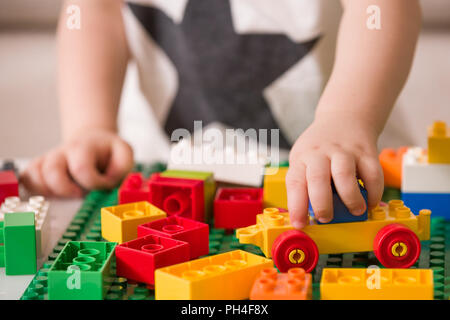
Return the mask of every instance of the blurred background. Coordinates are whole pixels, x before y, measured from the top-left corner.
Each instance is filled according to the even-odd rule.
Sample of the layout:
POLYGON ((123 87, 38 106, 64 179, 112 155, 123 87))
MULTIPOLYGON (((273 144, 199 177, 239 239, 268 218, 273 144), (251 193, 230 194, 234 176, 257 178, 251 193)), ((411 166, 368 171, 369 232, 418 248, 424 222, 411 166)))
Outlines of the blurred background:
MULTIPOLYGON (((55 29, 62 0, 0 0, 0 158, 11 157, 30 157, 40 154, 58 144, 60 137, 57 102, 56 71, 56 48, 55 29)), ((446 120, 450 125, 450 0, 422 0, 424 23, 410 77, 402 93, 380 140, 380 147, 407 145, 417 145, 426 146, 426 127, 436 120, 446 120), (397 130, 401 127, 406 128, 409 136, 401 136, 397 130)), ((139 95, 133 66, 132 65, 126 79, 122 111, 128 107, 142 107, 142 99, 139 95)), ((153 121, 151 111, 142 108, 143 117, 139 120, 142 128, 150 128, 149 121, 153 121)), ((162 153, 167 151, 167 145, 158 148, 162 153)), ((147 134, 161 135, 160 131, 147 134)))

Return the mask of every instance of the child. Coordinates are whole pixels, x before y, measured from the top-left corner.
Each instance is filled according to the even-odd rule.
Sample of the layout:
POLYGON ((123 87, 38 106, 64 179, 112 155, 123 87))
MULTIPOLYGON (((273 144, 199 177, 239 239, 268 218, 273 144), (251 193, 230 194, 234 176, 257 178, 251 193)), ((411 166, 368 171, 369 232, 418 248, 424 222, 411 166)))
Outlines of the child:
POLYGON ((354 215, 361 215, 367 209, 357 186, 357 176, 363 180, 368 191, 369 208, 380 202, 383 189, 383 177, 377 156, 377 139, 406 80, 411 66, 421 21, 419 0, 342 0, 344 10, 337 35, 336 52, 331 74, 319 100, 318 93, 323 82, 315 80, 331 71, 333 30, 337 28, 328 9, 333 5, 330 1, 214 0, 143 0, 125 4, 118 0, 76 0, 66 2, 66 6, 75 4, 81 8, 81 29, 72 30, 66 26, 67 13, 63 10, 58 31, 59 65, 59 85, 63 141, 62 145, 33 161, 23 175, 23 182, 32 192, 60 196, 81 196, 83 189, 114 187, 133 166, 133 155, 130 146, 118 136, 116 118, 125 71, 131 55, 137 62, 143 92, 168 134, 177 127, 191 128, 193 120, 218 121, 244 129, 251 127, 271 129, 278 126, 282 128, 280 145, 288 146, 295 141, 290 152, 290 166, 286 179, 289 211, 294 228, 302 228, 307 222, 309 200, 320 222, 330 221, 333 217, 331 179, 344 203, 354 215), (371 14, 379 14, 379 25, 372 29, 368 22, 371 14))

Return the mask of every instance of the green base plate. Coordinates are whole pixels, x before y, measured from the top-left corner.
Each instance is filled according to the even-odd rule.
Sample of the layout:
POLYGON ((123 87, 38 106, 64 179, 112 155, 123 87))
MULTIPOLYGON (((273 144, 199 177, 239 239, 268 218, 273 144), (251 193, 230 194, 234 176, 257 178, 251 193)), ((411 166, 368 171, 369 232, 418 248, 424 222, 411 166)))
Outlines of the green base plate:
MULTIPOLYGON (((84 202, 55 248, 34 278, 22 296, 22 300, 47 300, 47 280, 48 270, 67 241, 101 241, 101 231, 100 208, 117 204, 117 189, 110 191, 94 191, 88 194, 84 202)), ((450 221, 446 221, 442 218, 431 218, 431 240, 422 242, 422 249, 420 257, 414 268, 431 268, 434 272, 434 293, 435 299, 449 299, 450 295, 450 221)), ((313 299, 320 299, 320 281, 322 269, 326 267, 365 268, 371 265, 377 265, 382 267, 372 252, 364 253, 335 254, 321 255, 317 266, 313 272, 313 299)), ((107 282, 110 287, 106 300, 154 300, 154 291, 146 285, 129 281, 124 278, 112 276, 107 282)), ((209 256, 233 250, 239 249, 264 256, 257 246, 240 244, 234 234, 221 229, 215 229, 210 224, 210 249, 209 256)), ((166 168, 161 163, 149 166, 137 165, 135 171, 142 172, 146 176, 154 172, 162 171, 166 168)), ((399 198, 399 191, 394 189, 387 189, 383 197, 383 202, 395 198, 399 198)))

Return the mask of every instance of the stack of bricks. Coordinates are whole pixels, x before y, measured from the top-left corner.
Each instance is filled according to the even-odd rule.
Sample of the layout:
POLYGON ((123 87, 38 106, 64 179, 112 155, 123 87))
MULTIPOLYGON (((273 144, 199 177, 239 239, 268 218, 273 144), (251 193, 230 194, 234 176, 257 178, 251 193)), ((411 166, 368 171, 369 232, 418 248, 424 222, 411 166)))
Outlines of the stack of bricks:
POLYGON ((117 275, 151 286, 154 286, 154 273, 156 269, 194 259, 209 254, 209 227, 205 222, 211 217, 213 201, 216 187, 212 174, 207 172, 194 172, 169 170, 159 173, 152 173, 149 179, 145 179, 141 173, 132 173, 124 181, 119 190, 119 205, 101 208, 101 222, 103 238, 109 241, 114 241, 119 243, 116 249, 117 275))
POLYGON ((145 179, 141 173, 132 173, 128 175, 122 184, 119 190, 119 204, 123 204, 140 201, 147 201, 163 210, 169 215, 179 215, 199 221, 207 221, 211 216, 214 196, 216 187, 212 174, 207 172, 194 172, 173 170, 169 170, 161 173, 153 173, 149 179, 145 179))
POLYGON ((51 230, 49 215, 49 202, 42 196, 31 196, 28 201, 21 201, 19 197, 14 196, 6 198, 0 208, 0 222, 6 213, 34 212, 35 216, 36 236, 36 248, 38 257, 42 257, 46 249, 51 230))
POLYGON ((432 210, 434 216, 440 216, 450 218, 450 130, 444 122, 436 122, 429 128, 428 137, 428 153, 424 150, 420 148, 410 148, 405 154, 403 158, 402 173, 402 183, 401 187, 402 199, 414 212, 424 208, 432 210))

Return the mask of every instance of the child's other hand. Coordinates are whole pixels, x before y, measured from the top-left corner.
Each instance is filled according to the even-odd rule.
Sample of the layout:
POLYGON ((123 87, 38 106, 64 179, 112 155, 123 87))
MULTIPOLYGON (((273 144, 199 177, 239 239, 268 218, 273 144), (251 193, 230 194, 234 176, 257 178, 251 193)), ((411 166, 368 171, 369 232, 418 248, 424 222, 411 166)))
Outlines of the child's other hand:
POLYGON ((113 188, 133 166, 133 153, 131 147, 115 133, 109 131, 96 129, 83 132, 63 145, 52 150, 40 157, 33 160, 22 175, 21 180, 29 191, 47 196, 76 197, 82 196, 84 190, 113 188))
POLYGON ((308 198, 316 216, 322 223, 332 221, 333 213, 331 179, 333 179, 337 191, 342 200, 352 214, 357 215, 363 214, 366 208, 365 202, 360 192, 357 181, 357 176, 362 179, 368 192, 368 200, 369 208, 376 206, 381 199, 383 190, 383 174, 378 159, 376 144, 377 136, 369 126, 361 124, 358 119, 345 116, 343 120, 339 117, 327 116, 327 118, 316 119, 312 125, 299 137, 290 152, 290 165, 286 179, 288 206, 292 225, 298 230, 308 224, 308 198))

